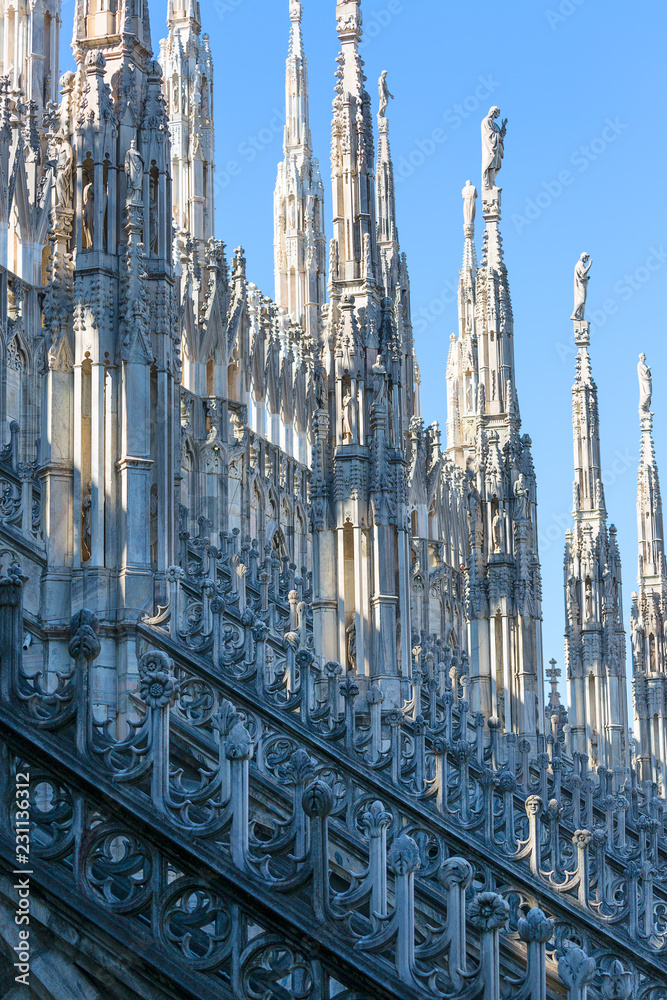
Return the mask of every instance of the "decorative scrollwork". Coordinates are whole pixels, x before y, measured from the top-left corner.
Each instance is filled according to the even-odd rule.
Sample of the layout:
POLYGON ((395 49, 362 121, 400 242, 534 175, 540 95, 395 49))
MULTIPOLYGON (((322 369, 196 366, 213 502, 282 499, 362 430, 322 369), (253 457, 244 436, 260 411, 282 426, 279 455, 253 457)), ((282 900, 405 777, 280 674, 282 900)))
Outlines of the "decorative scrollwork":
POLYGON ((276 938, 264 937, 259 943, 255 943, 244 961, 242 972, 242 981, 245 994, 250 1000, 308 1000, 315 996, 315 987, 319 981, 319 970, 314 962, 295 949, 276 938))
POLYGON ((32 828, 31 839, 31 851, 37 856, 54 860, 66 856, 73 843, 73 820, 74 812, 71 794, 53 776, 33 769, 30 773, 30 816, 32 828))
POLYGON ((201 679, 191 676, 187 676, 184 671, 180 671, 180 676, 178 680, 178 696, 174 708, 175 715, 195 726, 205 726, 214 715, 216 703, 216 695, 211 685, 201 679))
POLYGON ((198 969, 212 969, 222 964, 229 954, 232 934, 232 917, 229 905, 211 888, 194 879, 182 878, 171 884, 161 904, 159 922, 160 933, 165 944, 174 951, 192 967, 198 969))
POLYGON ((121 828, 104 826, 95 828, 85 853, 85 880, 92 894, 102 898, 105 904, 120 912, 137 911, 150 900, 153 863, 149 849, 134 835, 121 828))

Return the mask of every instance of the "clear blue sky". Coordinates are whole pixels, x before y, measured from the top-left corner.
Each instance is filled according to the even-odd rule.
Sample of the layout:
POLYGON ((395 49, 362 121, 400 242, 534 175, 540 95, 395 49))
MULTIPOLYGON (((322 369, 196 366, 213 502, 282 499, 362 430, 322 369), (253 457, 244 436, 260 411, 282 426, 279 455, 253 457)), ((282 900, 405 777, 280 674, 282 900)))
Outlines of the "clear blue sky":
MULTIPOLYGON (((517 383, 524 432, 532 436, 538 483, 540 550, 543 571, 545 659, 563 660, 562 536, 570 521, 572 489, 571 389, 574 369, 571 316, 573 266, 583 249, 594 259, 588 312, 595 321, 591 349, 594 374, 599 387, 603 461, 609 517, 618 527, 624 569, 626 622, 637 569, 635 497, 639 440, 636 362, 641 349, 653 367, 656 446, 667 484, 667 361, 664 299, 667 286, 667 242, 664 183, 667 161, 665 41, 667 10, 664 0, 644 0, 640 16, 621 0, 516 0, 508 5, 477 0, 454 4, 428 0, 364 0, 368 88, 375 101, 377 76, 389 70, 391 139, 395 162, 407 176, 398 183, 397 206, 401 244, 409 259, 424 420, 445 422, 445 364, 449 334, 458 328, 454 295, 462 249, 461 188, 468 177, 479 187, 481 119, 495 102, 509 120, 505 162, 498 181, 503 187, 503 235, 514 309, 517 383), (493 92, 480 100, 474 95, 482 82, 493 92)), ((217 234, 231 250, 241 242, 246 251, 249 277, 267 294, 273 294, 272 200, 277 164, 281 156, 284 73, 289 24, 287 0, 201 0, 203 30, 209 32, 215 64, 217 234), (237 177, 228 174, 230 160, 241 165, 237 177)), ((328 192, 331 105, 337 47, 334 0, 304 0, 303 32, 309 61, 312 137, 328 192)), ((154 47, 164 32, 166 3, 150 0, 154 47)), ((65 46, 70 39, 73 2, 63 2, 65 46)))

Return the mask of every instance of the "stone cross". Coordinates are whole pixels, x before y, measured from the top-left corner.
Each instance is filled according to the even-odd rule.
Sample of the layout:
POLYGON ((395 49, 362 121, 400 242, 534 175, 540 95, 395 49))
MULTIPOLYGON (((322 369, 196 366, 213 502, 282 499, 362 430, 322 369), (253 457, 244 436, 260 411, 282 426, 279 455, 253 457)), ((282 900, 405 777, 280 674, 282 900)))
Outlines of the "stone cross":
POLYGON ((552 690, 552 696, 558 696, 558 679, 561 675, 561 669, 556 667, 556 660, 552 659, 550 662, 550 669, 546 669, 546 676, 548 677, 552 690))

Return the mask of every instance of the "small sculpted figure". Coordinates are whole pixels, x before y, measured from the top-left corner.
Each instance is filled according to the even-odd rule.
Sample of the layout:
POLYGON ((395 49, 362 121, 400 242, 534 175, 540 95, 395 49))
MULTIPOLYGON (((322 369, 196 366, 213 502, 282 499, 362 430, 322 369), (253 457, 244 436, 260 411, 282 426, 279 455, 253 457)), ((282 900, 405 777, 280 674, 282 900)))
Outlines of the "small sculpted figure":
POLYGON ((493 106, 482 123, 482 139, 483 161, 482 167, 483 185, 485 189, 490 189, 496 186, 497 175, 501 168, 504 155, 504 142, 506 135, 507 119, 503 120, 501 126, 496 122, 500 115, 500 108, 493 106))
POLYGON ((126 153, 124 166, 128 184, 128 191, 127 193, 128 203, 134 205, 142 205, 142 193, 144 165, 142 156, 136 148, 135 140, 133 138, 126 153))
POLYGON ((83 229, 83 249, 92 249, 93 243, 95 204, 94 199, 94 184, 91 182, 85 186, 83 193, 83 215, 82 219, 83 229))
POLYGON ((56 175, 56 195, 57 205, 59 208, 70 209, 72 205, 72 193, 71 189, 72 173, 72 162, 73 156, 70 144, 63 138, 60 142, 58 152, 56 175))
POLYGON ((639 407, 640 411, 649 412, 652 398, 652 377, 651 368, 646 363, 646 357, 643 352, 639 357, 639 362, 637 367, 640 389, 640 398, 639 407))
POLYGON ((590 277, 589 273, 592 263, 589 253, 583 252, 575 267, 574 278, 574 309, 571 319, 577 321, 583 321, 585 317, 585 311, 587 296, 587 288, 590 277))
POLYGON ((348 389, 343 399, 343 439, 344 443, 351 443, 353 438, 352 429, 351 409, 352 405, 352 396, 348 389))
POLYGON ((466 228, 470 228, 474 227, 476 208, 476 201, 478 194, 476 188, 468 179, 462 193, 464 204, 464 224, 466 228))
POLYGON ((389 103, 389 99, 393 99, 393 95, 389 92, 387 82, 387 71, 384 69, 379 80, 379 92, 380 102, 379 117, 386 117, 386 113, 389 103))

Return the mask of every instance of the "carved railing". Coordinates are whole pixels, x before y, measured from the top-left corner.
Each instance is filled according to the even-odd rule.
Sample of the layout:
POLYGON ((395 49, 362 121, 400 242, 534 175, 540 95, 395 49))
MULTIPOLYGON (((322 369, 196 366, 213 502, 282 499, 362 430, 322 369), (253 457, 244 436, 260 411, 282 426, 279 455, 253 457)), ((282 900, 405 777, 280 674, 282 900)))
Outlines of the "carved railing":
MULTIPOLYGON (((534 893, 575 901, 591 917, 589 931, 600 938, 599 947, 604 951, 604 934, 612 934, 620 947, 626 932, 638 941, 650 964, 665 953, 665 897, 655 859, 660 862, 657 832, 661 832, 660 804, 649 788, 635 789, 616 819, 604 790, 609 774, 600 771, 596 791, 583 758, 566 761, 560 742, 552 737, 545 743, 548 749, 531 759, 529 742, 517 744, 514 736, 499 733, 494 720, 468 719, 467 705, 453 685, 436 707, 435 726, 396 712, 381 717, 381 692, 371 689, 364 713, 354 711, 359 687, 347 676, 339 688, 340 666, 331 663, 322 672, 294 633, 284 634, 277 678, 265 669, 266 651, 278 638, 244 605, 245 625, 233 633, 237 657, 214 658, 214 668, 235 690, 252 692, 252 703, 263 702, 274 714, 277 707, 296 724, 296 746, 306 733, 324 735, 330 759, 344 767, 346 755, 364 765, 368 777, 388 775, 403 803, 416 800, 442 815, 441 827, 451 833, 462 829, 516 863, 512 876, 523 878, 534 893), (563 795, 562 776, 565 767, 583 774, 584 795, 563 795), (637 837, 630 836, 631 824, 622 822, 632 802, 641 821, 637 837), (605 829, 597 824, 607 816, 605 829)), ((425 701, 419 682, 410 711, 424 707, 429 715, 434 702, 425 701)), ((234 596, 225 607, 225 628, 234 630, 234 596)))
MULTIPOLYGON (((497 721, 478 714, 470 718, 464 694, 467 683, 467 658, 445 645, 424 642, 414 662, 410 689, 413 695, 402 711, 405 733, 411 733, 420 716, 424 718, 423 745, 437 757, 433 739, 451 740, 454 724, 458 740, 475 744, 470 763, 510 772, 516 783, 515 799, 522 813, 526 799, 539 795, 546 810, 554 798, 558 803, 558 822, 570 840, 577 829, 603 827, 607 834, 606 852, 622 866, 635 859, 644 865, 650 852, 658 880, 667 872, 667 846, 664 805, 651 782, 639 787, 634 770, 627 788, 612 791, 612 773, 600 767, 592 771, 587 756, 565 752, 562 727, 532 742, 501 732, 497 721)), ((169 633, 197 652, 212 653, 212 661, 225 673, 234 673, 233 660, 250 664, 247 645, 253 627, 268 627, 266 649, 274 674, 291 657, 284 644, 288 632, 299 636, 286 642, 296 650, 312 650, 310 605, 299 578, 295 582, 302 590, 287 590, 295 579, 275 565, 277 558, 268 556, 261 564, 248 539, 241 545, 238 534, 226 538, 227 552, 208 561, 205 581, 174 568, 175 582, 170 606, 154 624, 164 626, 169 619, 169 633), (254 558, 244 563, 238 553, 251 549, 254 558), (221 609, 225 621, 210 614, 211 606, 221 609), (179 609, 177 626, 171 612, 173 606, 179 609)), ((330 679, 327 702, 317 705, 315 730, 337 728, 339 693, 330 679)), ((379 729, 390 732, 392 715, 370 705, 366 696, 359 700, 370 719, 370 737, 376 750, 383 738, 379 729)), ((260 648, 259 682, 251 665, 248 678, 273 705, 286 698, 274 685, 269 693, 262 679, 267 673, 260 648)), ((415 752, 413 793, 423 794, 424 766, 415 752)), ((299 692, 290 676, 290 710, 299 706, 299 692)), ((319 689, 323 688, 327 665, 312 668, 319 673, 319 689)), ((418 732, 415 744, 418 752, 423 740, 418 732)), ((553 807, 546 822, 554 824, 553 807)), ((305 722, 309 726, 311 713, 307 708, 305 722)))
MULTIPOLYGON (((332 818, 338 806, 335 786, 315 773, 314 762, 303 748, 289 755, 283 770, 291 786, 291 804, 283 818, 273 817, 250 770, 250 758, 266 737, 251 717, 244 718, 226 701, 211 707, 185 678, 180 689, 165 651, 149 650, 140 659, 138 698, 143 712, 120 740, 92 715, 89 693, 92 665, 100 650, 95 617, 82 611, 72 620, 70 650, 74 664, 45 687, 24 673, 21 661, 21 580, 15 574, 0 581, 0 634, 9 641, 2 644, 0 724, 9 749, 5 779, 11 782, 13 769, 31 770, 35 876, 51 889, 57 882, 75 904, 77 892, 122 923, 149 922, 154 959, 183 965, 223 995, 252 998, 278 995, 328 998, 361 983, 361 991, 347 996, 464 997, 500 1000, 501 992, 528 1000, 545 1000, 547 976, 555 983, 556 957, 569 997, 584 996, 597 971, 618 995, 629 976, 621 965, 587 959, 572 941, 552 939, 556 926, 524 898, 511 903, 484 885, 474 884, 471 864, 459 857, 437 859, 430 896, 416 884, 424 856, 417 839, 400 826, 379 798, 358 803, 356 837, 345 837, 332 818), (187 723, 208 716, 218 744, 209 764, 177 766, 178 752, 172 748, 170 714, 187 723), (294 939, 307 930, 307 948, 294 948, 294 939), (501 933, 509 921, 515 924, 514 941, 501 933)), ((653 986, 644 976, 641 997, 658 999, 653 986)))

